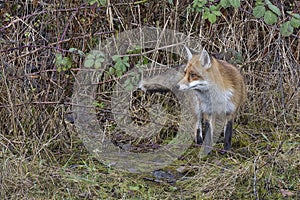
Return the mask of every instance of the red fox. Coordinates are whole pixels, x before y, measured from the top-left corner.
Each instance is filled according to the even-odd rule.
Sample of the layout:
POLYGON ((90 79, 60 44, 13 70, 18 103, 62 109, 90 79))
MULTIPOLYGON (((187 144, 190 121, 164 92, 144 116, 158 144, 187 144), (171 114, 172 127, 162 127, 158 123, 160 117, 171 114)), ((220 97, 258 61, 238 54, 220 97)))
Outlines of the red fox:
MULTIPOLYGON (((244 99, 246 94, 244 81, 242 76, 234 66, 224 61, 222 61, 210 56, 204 48, 200 54, 192 54, 191 50, 185 47, 188 57, 188 62, 184 71, 184 76, 176 85, 177 89, 182 90, 191 90, 195 91, 194 93, 200 101, 200 105, 194 105, 199 107, 200 111, 198 112, 203 114, 205 125, 205 130, 206 138, 208 135, 211 145, 212 143, 215 119, 218 114, 225 114, 226 118, 224 130, 225 139, 224 140, 224 150, 230 150, 231 146, 231 141, 233 129, 233 121, 237 111, 240 107, 244 99)), ((196 126, 197 128, 195 135, 195 140, 197 144, 203 144, 202 126, 200 120, 196 126)))

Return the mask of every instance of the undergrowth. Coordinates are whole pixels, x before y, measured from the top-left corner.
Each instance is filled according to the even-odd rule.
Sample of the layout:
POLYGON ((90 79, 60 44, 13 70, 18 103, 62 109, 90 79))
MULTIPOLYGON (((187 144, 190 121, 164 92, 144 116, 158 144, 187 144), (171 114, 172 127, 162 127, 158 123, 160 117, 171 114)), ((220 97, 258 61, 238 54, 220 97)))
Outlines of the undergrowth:
MULTIPOLYGON (((300 199, 300 134, 299 106, 300 42, 299 28, 295 28, 293 34, 285 37, 281 34, 279 26, 266 24, 262 19, 254 17, 252 13, 256 1, 242 1, 239 8, 221 9, 215 22, 211 23, 203 18, 201 13, 192 9, 192 1, 106 1, 66 1, 45 2, 41 1, 8 1, 0 4, 0 130, 0 199, 283 199, 300 199), (87 151, 73 122, 71 97, 76 75, 82 68, 87 54, 103 39, 118 35, 121 31, 130 30, 142 26, 164 27, 200 38, 202 46, 216 57, 235 64, 244 76, 247 87, 247 99, 237 118, 237 122, 234 131, 232 152, 223 155, 217 150, 223 148, 221 143, 216 144, 213 151, 204 159, 199 157, 199 148, 193 145, 172 164, 158 171, 138 174, 126 172, 104 164, 87 151)), ((122 59, 116 57, 111 62, 110 72, 103 76, 99 86, 98 103, 95 104, 99 120, 113 128, 115 125, 109 108, 111 87, 118 83, 119 78, 126 75, 128 70, 133 68, 134 58, 122 59)), ((165 62, 176 59, 169 54, 166 59, 161 51, 158 55, 153 52, 144 56, 141 62, 158 61, 165 62)), ((285 1, 283 6, 276 1, 272 1, 276 6, 298 12, 299 1, 285 1)), ((161 143, 173 136, 176 126, 176 122, 171 128, 173 132, 155 139, 161 143)))

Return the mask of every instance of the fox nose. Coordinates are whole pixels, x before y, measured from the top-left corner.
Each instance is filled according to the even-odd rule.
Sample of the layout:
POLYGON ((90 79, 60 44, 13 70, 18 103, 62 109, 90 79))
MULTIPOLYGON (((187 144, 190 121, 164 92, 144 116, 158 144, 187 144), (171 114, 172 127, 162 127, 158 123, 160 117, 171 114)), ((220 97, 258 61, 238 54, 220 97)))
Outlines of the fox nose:
POLYGON ((178 91, 180 89, 180 85, 178 84, 176 84, 175 87, 178 91))

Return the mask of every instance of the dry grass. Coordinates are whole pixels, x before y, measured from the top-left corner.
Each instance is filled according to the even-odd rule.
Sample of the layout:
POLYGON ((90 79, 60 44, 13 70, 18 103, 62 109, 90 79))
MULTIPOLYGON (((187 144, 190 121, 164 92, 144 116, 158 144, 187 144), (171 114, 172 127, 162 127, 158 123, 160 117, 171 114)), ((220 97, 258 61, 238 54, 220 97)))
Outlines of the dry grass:
MULTIPOLYGON (((54 1, 50 3, 42 1, 11 1, 1 4, 0 17, 0 50, 1 56, 0 69, 0 199, 134 199, 280 199, 284 197, 297 200, 300 196, 300 181, 299 177, 300 165, 300 109, 299 105, 300 71, 300 41, 299 28, 297 34, 286 38, 280 36, 278 26, 269 26, 254 18, 249 12, 252 8, 253 2, 244 3, 241 9, 224 11, 223 16, 213 25, 203 21, 200 15, 189 10, 190 0, 172 4, 167 1, 147 1, 132 1, 111 1, 112 5, 108 7, 89 6, 82 1, 54 1), (246 78, 248 97, 244 107, 240 114, 233 141, 233 152, 222 156, 215 151, 203 161, 197 157, 198 149, 192 147, 182 156, 170 166, 163 170, 175 176, 170 184, 165 180, 154 181, 153 174, 129 174, 106 166, 89 154, 79 137, 73 124, 69 122, 72 91, 75 75, 82 65, 83 59, 80 55, 67 51, 73 47, 86 53, 93 49, 99 38, 104 39, 123 31, 138 27, 142 25, 165 27, 201 38, 203 46, 217 57, 236 63, 246 78), (58 72, 54 61, 56 52, 71 58, 73 64, 70 70, 58 72)), ((109 101, 109 97, 102 92, 103 101, 109 101)), ((215 148, 223 148, 218 143, 215 148)))

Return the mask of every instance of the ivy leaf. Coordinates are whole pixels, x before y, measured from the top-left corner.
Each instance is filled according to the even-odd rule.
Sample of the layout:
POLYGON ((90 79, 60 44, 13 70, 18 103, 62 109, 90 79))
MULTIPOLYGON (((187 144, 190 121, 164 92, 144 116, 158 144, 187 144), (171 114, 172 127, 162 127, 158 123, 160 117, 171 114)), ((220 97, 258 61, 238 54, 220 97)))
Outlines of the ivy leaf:
POLYGON ((240 6, 240 0, 229 0, 230 4, 235 8, 241 7, 240 6))
POLYGON ((256 18, 260 18, 264 16, 266 10, 264 6, 256 6, 253 10, 253 14, 256 18))
POLYGON ((286 37, 290 36, 293 32, 294 29, 293 26, 292 26, 290 21, 288 21, 284 23, 280 26, 280 31, 282 35, 282 36, 286 37))
POLYGON ((276 16, 281 16, 281 12, 279 8, 273 4, 268 0, 265 1, 270 10, 274 12, 276 14, 278 15, 276 16))
POLYGON ((269 10, 265 12, 264 16, 264 20, 266 24, 271 25, 277 22, 277 16, 271 11, 269 10))
POLYGON ((300 26, 300 19, 298 19, 294 17, 290 20, 292 27, 297 28, 299 28, 300 26))

